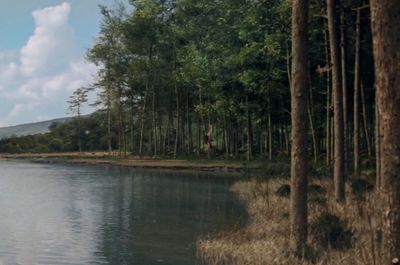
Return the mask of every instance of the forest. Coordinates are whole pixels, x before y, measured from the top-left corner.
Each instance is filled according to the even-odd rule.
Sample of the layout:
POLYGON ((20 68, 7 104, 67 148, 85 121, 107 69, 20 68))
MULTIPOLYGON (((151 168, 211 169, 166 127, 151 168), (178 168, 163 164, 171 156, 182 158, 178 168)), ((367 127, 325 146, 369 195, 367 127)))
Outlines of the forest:
MULTIPOLYGON (((282 222, 289 240, 275 243, 283 248, 288 241, 294 259, 284 258, 284 250, 269 254, 281 256, 280 262, 255 258, 247 263, 253 250, 246 254, 220 249, 218 242, 236 241, 234 235, 199 242, 200 256, 211 264, 309 264, 301 261, 320 264, 399 264, 400 247, 400 3, 395 0, 330 0, 324 1, 292 0, 133 0, 126 6, 121 4, 111 8, 99 6, 103 17, 100 33, 94 44, 87 52, 87 59, 98 67, 96 81, 88 87, 78 88, 69 100, 70 110, 77 118, 65 124, 53 124, 50 133, 39 136, 28 136, 1 140, 1 152, 35 152, 36 143, 42 143, 40 151, 64 151, 103 150, 117 153, 120 157, 175 158, 197 158, 239 160, 290 161, 291 169, 288 191, 289 199, 273 198, 271 202, 279 199, 288 215, 282 220, 283 212, 270 222, 282 222), (339 224, 327 232, 314 226, 321 212, 326 213, 321 222, 336 224, 335 218, 343 218, 350 228, 341 234, 339 224), (88 104, 89 93, 97 94, 96 112, 89 116, 81 116, 82 105, 88 104), (321 189, 327 198, 313 197, 312 191, 321 189), (369 192, 359 198, 356 189, 369 192), (352 252, 341 254, 343 244, 352 252), (308 176, 319 170, 322 177, 308 176), (326 248, 333 251, 328 258, 326 248), (319 246, 310 245, 310 240, 319 246)), ((254 193, 241 191, 248 201, 248 207, 257 207, 249 202, 261 199, 265 212, 275 211, 266 206, 270 188, 275 187, 282 193, 281 179, 271 182, 265 177, 237 188, 254 189, 254 193)), ((262 229, 262 236, 273 228, 262 229)))

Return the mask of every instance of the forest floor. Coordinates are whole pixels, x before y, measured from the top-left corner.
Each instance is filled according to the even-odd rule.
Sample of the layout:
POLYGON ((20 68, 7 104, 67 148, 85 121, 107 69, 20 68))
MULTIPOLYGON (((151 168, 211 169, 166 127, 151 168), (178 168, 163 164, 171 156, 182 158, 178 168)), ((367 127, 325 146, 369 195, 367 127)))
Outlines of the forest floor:
MULTIPOLYGON (((334 191, 332 179, 328 177, 311 178, 309 186, 308 213, 308 235, 309 240, 306 250, 300 254, 304 259, 294 255, 289 251, 290 239, 290 221, 289 217, 290 199, 290 178, 253 179, 237 182, 232 188, 245 204, 248 214, 248 223, 243 227, 230 231, 222 231, 218 234, 208 235, 198 240, 197 245, 197 255, 205 264, 214 265, 221 265, 225 264, 234 265, 309 265, 313 264, 348 265, 376 265, 383 264, 380 260, 384 252, 381 246, 382 209, 378 195, 374 193, 372 185, 367 182, 368 176, 364 175, 363 180, 349 181, 346 187, 346 202, 341 205, 337 204, 334 198, 334 191)), ((367 174, 373 175, 372 171, 367 174)))
POLYGON ((195 171, 200 171, 217 173, 242 174, 251 171, 255 172, 261 168, 264 162, 260 161, 251 161, 214 159, 213 158, 209 160, 205 158, 181 159, 162 158, 142 157, 129 156, 125 158, 120 158, 116 152, 110 156, 107 152, 65 152, 63 153, 32 153, 10 154, 0 154, 0 159, 16 159, 27 160, 36 162, 51 163, 89 164, 92 165, 105 164, 110 165, 123 166, 135 168, 144 168, 166 170, 195 171))

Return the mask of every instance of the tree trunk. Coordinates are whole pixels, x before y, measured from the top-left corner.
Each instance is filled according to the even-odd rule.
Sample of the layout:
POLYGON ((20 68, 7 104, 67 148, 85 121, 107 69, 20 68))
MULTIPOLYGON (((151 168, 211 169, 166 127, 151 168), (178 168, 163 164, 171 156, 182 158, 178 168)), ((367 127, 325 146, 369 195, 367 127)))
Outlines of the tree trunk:
MULTIPOLYGON (((326 96, 327 94, 326 103, 326 165, 329 166, 331 165, 331 151, 332 147, 331 136, 331 99, 331 78, 330 71, 327 71, 326 82, 327 87, 326 88, 326 96)), ((327 67, 328 66, 329 68, 331 64, 330 61, 329 40, 329 32, 327 29, 325 32, 325 54, 326 58, 325 58, 327 67)))
POLYGON ((271 106, 269 95, 268 96, 268 118, 267 116, 268 120, 268 158, 270 162, 272 159, 272 154, 273 150, 272 143, 272 129, 271 112, 271 106))
POLYGON ((371 0, 371 20, 373 40, 373 47, 375 63, 375 86, 377 90, 378 105, 381 119, 382 136, 380 160, 382 185, 381 190, 383 213, 383 244, 387 254, 381 264, 394 264, 394 259, 400 259, 400 180, 399 176, 400 168, 400 91, 399 87, 400 81, 400 22, 400 1, 396 0, 371 0))
POLYGON ((77 110, 78 118, 78 147, 79 153, 83 152, 82 151, 81 136, 81 118, 80 103, 78 102, 77 110))
MULTIPOLYGON (((345 161, 343 162, 347 165, 347 161, 349 160, 348 149, 348 97, 347 74, 348 70, 347 65, 347 43, 346 20, 344 6, 341 9, 340 19, 341 21, 340 31, 341 45, 341 63, 342 69, 341 67, 342 73, 342 90, 343 112, 343 119, 344 141, 344 157, 345 161)), ((345 172, 348 170, 346 165, 345 167, 345 172)))
POLYGON ((157 133, 156 116, 156 89, 153 84, 153 91, 152 108, 152 119, 153 133, 154 149, 153 156, 156 157, 157 157, 157 148, 158 144, 157 137, 157 133))
POLYGON ((363 82, 361 81, 360 85, 361 85, 360 89, 361 93, 362 114, 363 126, 364 130, 365 142, 366 142, 367 154, 369 158, 372 156, 371 146, 371 142, 368 127, 368 123, 366 106, 365 89, 363 82))
MULTIPOLYGON (((314 164, 317 164, 318 160, 318 154, 319 152, 318 147, 318 143, 317 136, 314 123, 314 115, 313 96, 312 90, 309 86, 309 96, 308 111, 308 116, 311 132, 312 140, 313 154, 314 160, 314 164)), ((309 85, 310 86, 311 82, 310 72, 309 74, 308 72, 309 85)))
MULTIPOLYGON (((110 95, 107 95, 107 136, 108 150, 108 154, 110 155, 112 154, 112 150, 111 133, 111 102, 110 95)), ((107 93, 109 93, 108 91, 107 93)))
POLYGON ((174 158, 178 157, 177 156, 178 148, 179 135, 180 131, 179 127, 180 115, 180 106, 179 93, 175 73, 174 74, 174 83, 176 102, 176 129, 175 133, 174 152, 174 158))
POLYGON ((307 236, 307 173, 308 155, 307 132, 308 98, 309 86, 308 63, 308 11, 309 7, 308 0, 294 0, 292 3, 292 76, 291 99, 292 140, 291 157, 291 193, 290 206, 291 240, 291 248, 298 253, 298 251, 303 251, 306 244, 307 236))
POLYGON ((335 194, 336 202, 342 203, 345 198, 345 182, 344 171, 345 167, 344 152, 344 135, 343 112, 343 98, 341 64, 341 59, 339 45, 339 36, 337 28, 338 22, 336 12, 336 0, 327 0, 328 22, 332 68, 333 99, 334 101, 334 169, 335 194))
POLYGON ((355 48, 355 52, 354 89, 354 95, 353 100, 354 98, 353 124, 354 128, 353 129, 353 144, 354 152, 353 150, 354 175, 359 178, 360 172, 360 144, 359 146, 360 138, 359 128, 360 126, 359 110, 360 80, 360 76, 361 44, 361 34, 360 30, 361 16, 361 10, 357 8, 356 32, 355 48))
POLYGON ((251 154, 253 153, 252 150, 252 130, 251 117, 249 109, 250 108, 249 103, 249 97, 247 94, 246 101, 247 109, 246 107, 247 125, 247 160, 251 160, 253 155, 251 154))
POLYGON ((145 117, 147 97, 148 91, 147 86, 146 84, 146 88, 144 97, 144 101, 142 106, 141 115, 141 122, 140 137, 139 150, 139 154, 140 158, 142 157, 143 153, 144 135, 145 121, 145 117))

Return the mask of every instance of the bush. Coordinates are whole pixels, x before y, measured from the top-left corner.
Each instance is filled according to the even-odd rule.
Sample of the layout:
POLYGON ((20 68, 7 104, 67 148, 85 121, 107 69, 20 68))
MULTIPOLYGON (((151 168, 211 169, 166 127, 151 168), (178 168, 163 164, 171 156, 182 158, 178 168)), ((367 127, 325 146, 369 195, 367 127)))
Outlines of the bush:
POLYGON ((327 201, 327 199, 323 197, 315 195, 316 196, 310 196, 308 200, 311 204, 312 203, 319 205, 326 205, 327 201))
POLYGON ((286 184, 285 184, 281 186, 280 186, 275 193, 277 196, 282 197, 289 197, 290 195, 291 189, 290 185, 286 184))
POLYGON ((345 229, 344 225, 336 215, 325 213, 320 216, 316 221, 311 224, 311 234, 314 239, 321 247, 326 248, 330 247, 334 249, 346 249, 351 247, 352 234, 351 231, 345 229))
POLYGON ((319 185, 315 184, 312 184, 308 186, 308 193, 312 195, 317 195, 326 194, 327 191, 326 188, 323 187, 319 185))
POLYGON ((359 198, 363 198, 366 193, 372 191, 374 187, 371 183, 363 179, 358 179, 354 181, 353 181, 351 185, 352 194, 359 198))

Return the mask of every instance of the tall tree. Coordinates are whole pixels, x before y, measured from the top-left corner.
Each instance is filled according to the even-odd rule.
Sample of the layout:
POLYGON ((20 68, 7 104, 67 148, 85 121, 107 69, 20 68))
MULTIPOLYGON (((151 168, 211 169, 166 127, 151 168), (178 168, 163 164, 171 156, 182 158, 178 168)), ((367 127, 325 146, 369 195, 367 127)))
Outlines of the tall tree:
POLYGON ((82 87, 75 90, 71 96, 70 95, 70 100, 68 101, 69 105, 69 110, 72 114, 76 115, 77 123, 77 128, 78 148, 79 152, 82 152, 81 133, 81 117, 82 105, 87 102, 87 94, 88 90, 87 89, 82 87))
POLYGON ((353 115, 353 165, 354 175, 358 177, 360 173, 360 120, 359 111, 360 81, 361 75, 360 77, 361 54, 361 10, 359 7, 356 11, 356 28, 355 53, 354 76, 354 90, 353 103, 354 101, 353 108, 354 108, 353 115))
POLYGON ((399 86, 400 82, 400 22, 400 1, 396 0, 371 0, 371 20, 373 39, 373 48, 375 63, 375 80, 377 103, 381 119, 382 136, 380 160, 381 174, 381 193, 383 201, 384 215, 383 240, 387 254, 384 258, 383 264, 393 264, 398 263, 400 256, 400 180, 399 176, 400 170, 400 90, 399 86))
POLYGON ((334 107, 334 171, 335 193, 336 201, 340 203, 344 201, 345 197, 345 178, 344 174, 345 172, 344 141, 343 100, 341 58, 339 45, 340 41, 338 30, 338 22, 336 9, 338 6, 337 0, 327 0, 328 27, 329 31, 332 71, 332 87, 334 107))
POLYGON ((292 189, 290 203, 291 241, 291 247, 296 251, 302 251, 305 246, 307 238, 307 184, 308 148, 307 138, 308 118, 309 81, 308 64, 308 19, 309 5, 308 0, 292 0, 292 63, 291 108, 292 130, 291 167, 291 185, 292 189))

